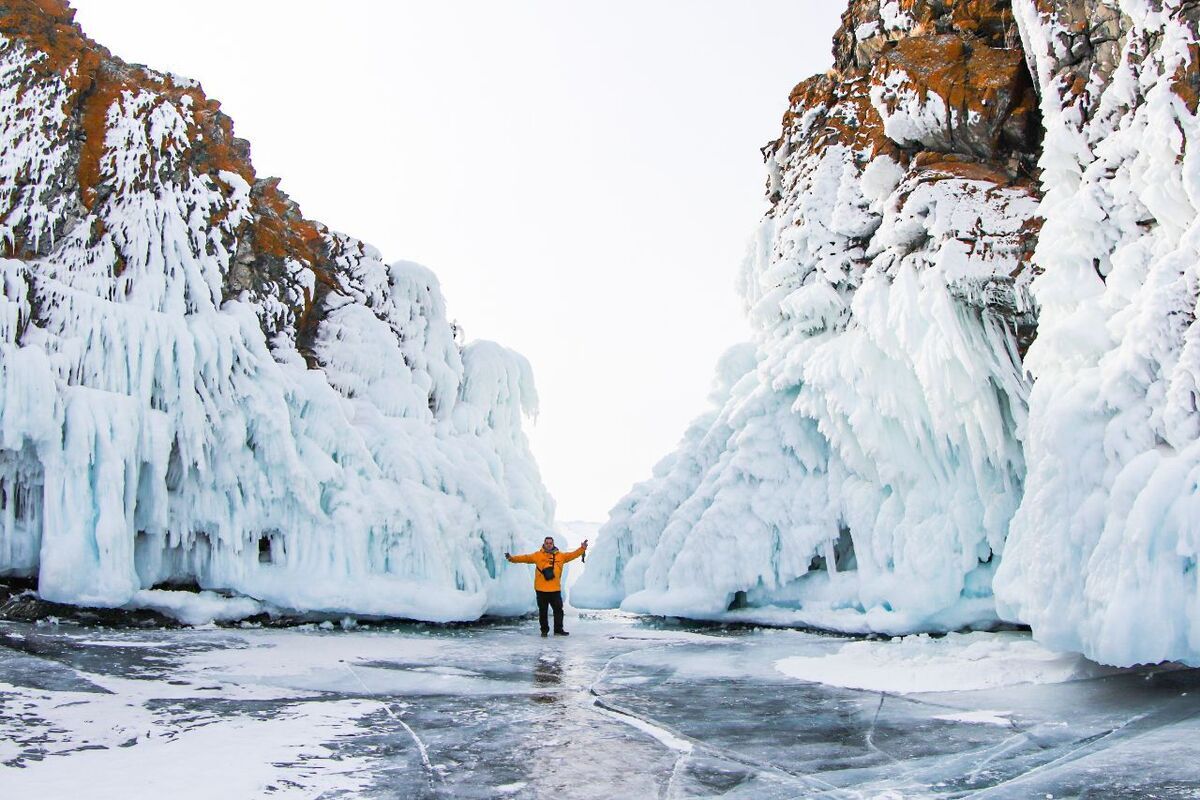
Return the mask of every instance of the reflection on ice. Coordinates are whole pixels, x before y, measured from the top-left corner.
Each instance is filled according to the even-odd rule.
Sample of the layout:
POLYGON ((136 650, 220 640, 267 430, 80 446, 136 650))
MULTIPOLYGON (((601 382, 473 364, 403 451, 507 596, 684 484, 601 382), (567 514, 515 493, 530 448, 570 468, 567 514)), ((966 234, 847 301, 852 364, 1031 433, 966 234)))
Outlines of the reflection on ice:
MULTIPOLYGON (((538 655, 533 671, 533 684, 535 688, 543 689, 548 688, 554 689, 560 687, 563 682, 563 667, 559 656, 545 653, 538 655)), ((532 698, 537 702, 553 703, 558 701, 557 693, 535 693, 532 698)))
POLYGON ((831 798, 993 797, 1193 798, 1200 783, 1200 671, 1162 668, 1090 673, 1013 672, 1058 663, 1019 634, 973 634, 962 639, 862 642, 791 631, 688 629, 605 614, 573 620, 571 639, 542 640, 526 622, 464 628, 405 626, 367 630, 213 630, 120 632, 59 626, 0 625, 0 787, 17 796, 229 797, 598 798, 626 797, 831 798), (951 690, 954 681, 904 694, 877 683, 875 691, 834 686, 854 680, 857 672, 901 680, 913 664, 953 677, 952 665, 981 674, 975 690, 951 690), (777 663, 824 668, 823 683, 783 673, 777 663), (1059 683, 1028 682, 1053 674, 1059 683))

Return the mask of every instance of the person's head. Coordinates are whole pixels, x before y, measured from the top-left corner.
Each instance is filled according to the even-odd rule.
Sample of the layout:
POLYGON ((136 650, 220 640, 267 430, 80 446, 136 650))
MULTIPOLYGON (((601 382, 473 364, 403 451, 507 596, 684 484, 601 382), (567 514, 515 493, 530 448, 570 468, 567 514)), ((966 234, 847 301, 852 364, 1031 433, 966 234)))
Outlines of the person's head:
POLYGON ((543 544, 542 549, 547 552, 551 552, 556 549, 555 546, 555 542, 554 538, 549 536, 545 538, 543 544))

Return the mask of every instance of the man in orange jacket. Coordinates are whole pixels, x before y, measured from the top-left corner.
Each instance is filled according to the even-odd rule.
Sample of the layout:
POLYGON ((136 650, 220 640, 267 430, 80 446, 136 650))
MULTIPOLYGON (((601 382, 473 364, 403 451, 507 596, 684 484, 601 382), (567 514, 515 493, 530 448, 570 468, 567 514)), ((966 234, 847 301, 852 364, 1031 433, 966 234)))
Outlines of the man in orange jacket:
POLYGON ((512 563, 532 563, 536 567, 534 585, 537 597, 541 634, 544 638, 549 634, 548 608, 554 608, 554 635, 570 635, 563 628, 563 604, 561 592, 561 576, 565 564, 585 554, 588 546, 588 541, 584 540, 579 548, 566 554, 561 553, 555 545, 553 537, 546 537, 540 550, 533 553, 514 556, 505 552, 506 559, 512 563))

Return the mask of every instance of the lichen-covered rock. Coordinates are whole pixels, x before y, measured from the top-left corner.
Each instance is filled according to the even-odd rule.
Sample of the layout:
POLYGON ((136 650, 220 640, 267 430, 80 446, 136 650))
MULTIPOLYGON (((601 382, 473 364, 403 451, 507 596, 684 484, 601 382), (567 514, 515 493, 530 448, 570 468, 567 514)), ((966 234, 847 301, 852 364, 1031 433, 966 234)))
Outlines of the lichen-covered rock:
POLYGON ((87 39, 73 22, 74 12, 60 0, 0 3, 0 31, 8 42, 8 75, 2 86, 10 99, 3 144, 5 178, 0 193, 8 211, 1 225, 8 257, 44 257, 64 247, 63 240, 88 217, 87 237, 74 246, 97 251, 112 249, 118 275, 142 251, 105 220, 126 210, 131 194, 152 192, 165 185, 180 194, 188 224, 211 230, 212 243, 194 243, 206 249, 226 249, 231 253, 217 289, 221 300, 246 296, 260 304, 264 330, 270 338, 281 331, 296 335, 301 352, 311 361, 311 341, 324 312, 323 298, 330 291, 341 291, 340 278, 333 270, 331 233, 321 224, 305 219, 296 204, 278 189, 278 179, 258 179, 250 160, 250 144, 233 136, 233 123, 194 81, 123 62, 101 46, 87 39), (203 204, 192 203, 202 190, 208 193, 203 204))
POLYGON ((878 59, 872 72, 872 103, 883 119, 886 134, 902 146, 967 153, 989 158, 1003 151, 1029 152, 1035 132, 1033 117, 1036 103, 1021 51, 1009 48, 995 48, 954 33, 901 39, 878 59))
POLYGON ((553 510, 521 431, 521 418, 537 406, 528 363, 517 354, 487 343, 459 344, 434 275, 415 263, 386 264, 375 248, 306 218, 274 180, 258 177, 229 120, 195 82, 124 62, 85 37, 62 0, 0 0, 0 243, 0 487, 0 574, 35 575, 44 600, 117 607, 160 582, 243 593, 283 608, 449 620, 522 609, 528 604, 526 581, 499 557, 549 526, 553 510))

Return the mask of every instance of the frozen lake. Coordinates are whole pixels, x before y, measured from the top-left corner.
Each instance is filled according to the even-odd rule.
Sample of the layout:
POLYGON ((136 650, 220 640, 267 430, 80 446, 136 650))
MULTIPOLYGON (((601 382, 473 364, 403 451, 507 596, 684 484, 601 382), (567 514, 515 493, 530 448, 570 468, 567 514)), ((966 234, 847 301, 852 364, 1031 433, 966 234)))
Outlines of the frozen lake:
POLYGON ((842 798, 977 797, 1200 798, 1200 671, 1179 669, 1108 670, 1043 652, 1020 634, 974 635, 956 641, 859 642, 792 631, 730 630, 665 625, 605 612, 569 620, 572 637, 541 639, 532 620, 460 628, 409 626, 350 630, 292 629, 126 630, 0 623, 0 797, 247 798, 259 797, 474 798, 842 798), (868 688, 851 689, 801 679, 805 677, 868 688))

